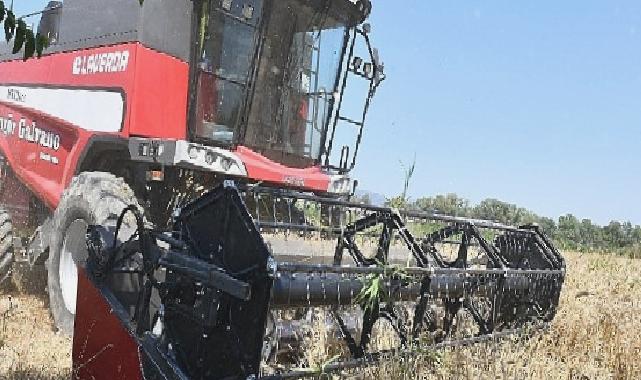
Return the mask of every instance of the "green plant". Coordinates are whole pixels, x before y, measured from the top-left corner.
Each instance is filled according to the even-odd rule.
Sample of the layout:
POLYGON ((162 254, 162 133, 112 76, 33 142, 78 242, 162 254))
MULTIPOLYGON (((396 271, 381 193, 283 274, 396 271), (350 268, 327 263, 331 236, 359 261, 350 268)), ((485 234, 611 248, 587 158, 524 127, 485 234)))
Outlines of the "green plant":
POLYGON ((15 54, 24 49, 24 56, 25 60, 34 56, 34 54, 40 58, 45 48, 49 47, 49 41, 47 37, 40 34, 34 34, 32 30, 28 28, 24 20, 16 17, 12 10, 6 8, 4 1, 0 0, 0 23, 3 23, 6 41, 9 42, 13 39, 13 47, 12 52, 15 54))
POLYGON ((400 196, 397 196, 387 200, 387 205, 392 208, 402 209, 407 207, 408 202, 408 198, 407 194, 411 180, 414 174, 415 167, 416 161, 415 156, 410 166, 406 167, 402 162, 400 164, 403 169, 404 175, 404 181, 403 190, 400 196))
POLYGON ((415 156, 410 166, 405 168, 404 169, 405 176, 404 177, 404 185, 402 195, 402 199, 406 200, 407 202, 407 194, 409 187, 409 185, 414 173, 416 162, 416 158, 415 156))
POLYGON ((387 285, 391 279, 400 280, 407 280, 409 277, 403 268, 397 265, 386 265, 377 261, 378 266, 383 269, 383 273, 373 273, 366 276, 363 280, 363 286, 360 291, 354 299, 354 302, 360 306, 364 311, 369 312, 378 310, 380 303, 387 301, 388 293, 387 285))
MULTIPOLYGON (((15 54, 24 49, 23 59, 26 60, 34 56, 34 54, 39 58, 42 56, 44 49, 48 48, 50 43, 48 37, 39 33, 35 34, 32 30, 28 28, 26 22, 21 18, 17 18, 11 9, 7 8, 3 0, 0 0, 0 21, 3 25, 7 43, 14 39, 12 53, 15 54)), ((140 6, 144 4, 144 0, 139 0, 140 6)))
POLYGON ((421 348, 416 348, 416 352, 420 353, 422 355, 421 358, 429 364, 437 366, 441 365, 443 363, 444 355, 444 351, 439 351, 435 349, 421 348))

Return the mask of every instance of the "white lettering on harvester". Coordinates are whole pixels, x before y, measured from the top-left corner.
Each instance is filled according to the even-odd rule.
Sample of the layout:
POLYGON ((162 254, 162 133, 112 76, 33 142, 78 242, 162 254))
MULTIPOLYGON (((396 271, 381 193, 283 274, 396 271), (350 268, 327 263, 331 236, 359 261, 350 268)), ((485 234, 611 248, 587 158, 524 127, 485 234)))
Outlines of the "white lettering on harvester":
POLYGON ((39 151, 39 159, 55 165, 59 164, 59 158, 54 154, 61 149, 61 136, 54 132, 37 127, 35 120, 31 122, 22 117, 17 123, 11 113, 7 117, 0 115, 0 134, 8 137, 17 135, 17 139, 46 148, 47 151, 39 151))
POLYGON ((8 88, 7 91, 7 99, 12 101, 24 103, 26 100, 26 96, 20 90, 13 88, 8 88))
POLYGON ((102 73, 106 73, 123 72, 127 70, 130 54, 128 50, 113 52, 78 56, 74 58, 72 69, 72 73, 75 75, 90 75, 102 73))
POLYGON ((60 149, 60 135, 37 127, 35 120, 29 126, 26 119, 22 118, 18 124, 18 135, 19 139, 25 140, 31 143, 37 144, 44 148, 48 148, 57 151, 60 149))

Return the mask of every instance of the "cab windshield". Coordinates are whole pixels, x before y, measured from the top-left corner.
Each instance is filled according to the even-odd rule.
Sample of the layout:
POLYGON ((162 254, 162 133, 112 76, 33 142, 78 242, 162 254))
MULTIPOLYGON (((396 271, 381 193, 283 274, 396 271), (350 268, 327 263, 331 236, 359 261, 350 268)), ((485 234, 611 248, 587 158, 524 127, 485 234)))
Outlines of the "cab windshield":
POLYGON ((335 97, 340 64, 343 56, 346 32, 358 19, 354 13, 355 7, 348 0, 280 0, 276 1, 246 0, 210 0, 202 2, 197 73, 195 137, 221 144, 240 144, 250 147, 269 158, 290 166, 308 166, 318 161, 335 97))

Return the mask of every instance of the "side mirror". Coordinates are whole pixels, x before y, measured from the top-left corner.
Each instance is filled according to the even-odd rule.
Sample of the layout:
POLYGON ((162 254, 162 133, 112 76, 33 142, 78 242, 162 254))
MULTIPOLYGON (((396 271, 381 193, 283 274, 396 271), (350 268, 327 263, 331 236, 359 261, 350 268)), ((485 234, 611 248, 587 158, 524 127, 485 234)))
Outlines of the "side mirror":
POLYGON ((374 80, 376 83, 376 85, 380 84, 385 78, 384 68, 384 64, 380 60, 379 52, 377 48, 373 48, 372 51, 372 58, 374 65, 374 80))

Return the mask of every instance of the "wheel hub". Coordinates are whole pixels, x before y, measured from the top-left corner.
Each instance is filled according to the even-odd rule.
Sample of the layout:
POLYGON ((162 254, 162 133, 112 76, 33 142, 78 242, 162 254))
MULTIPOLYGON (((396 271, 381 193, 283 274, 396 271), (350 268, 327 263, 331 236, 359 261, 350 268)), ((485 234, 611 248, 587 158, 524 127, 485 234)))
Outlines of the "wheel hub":
POLYGON ((78 275, 77 266, 74 258, 82 254, 86 254, 86 246, 85 239, 88 223, 80 218, 72 222, 66 230, 60 257, 59 268, 59 283, 65 307, 71 314, 75 314, 77 293, 78 275))

